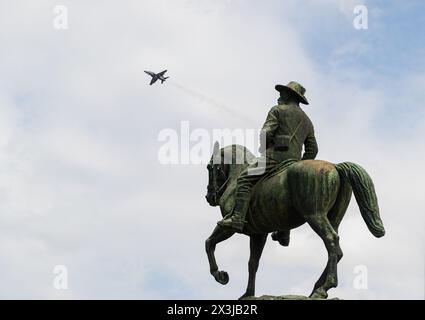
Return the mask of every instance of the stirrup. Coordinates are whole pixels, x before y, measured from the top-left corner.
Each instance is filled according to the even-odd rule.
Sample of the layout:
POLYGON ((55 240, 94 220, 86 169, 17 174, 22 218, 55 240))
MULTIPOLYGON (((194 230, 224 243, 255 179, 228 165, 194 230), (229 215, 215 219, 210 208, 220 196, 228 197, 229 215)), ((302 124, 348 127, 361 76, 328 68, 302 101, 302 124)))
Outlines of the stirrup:
POLYGON ((229 217, 231 218, 221 220, 217 222, 218 225, 224 227, 229 227, 235 229, 239 231, 242 231, 246 222, 247 221, 245 221, 241 219, 235 219, 237 220, 232 219, 235 217, 229 217))
POLYGON ((242 231, 245 225, 246 221, 239 219, 235 221, 232 221, 232 228, 238 230, 238 231, 242 231))

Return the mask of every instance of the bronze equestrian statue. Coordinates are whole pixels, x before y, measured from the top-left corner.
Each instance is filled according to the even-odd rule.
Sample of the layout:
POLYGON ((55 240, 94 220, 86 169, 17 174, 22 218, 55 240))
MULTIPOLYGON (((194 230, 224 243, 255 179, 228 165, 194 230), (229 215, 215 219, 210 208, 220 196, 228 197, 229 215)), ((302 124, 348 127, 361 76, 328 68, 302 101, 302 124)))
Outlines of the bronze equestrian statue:
POLYGON ((210 267, 210 272, 219 283, 227 284, 229 277, 225 271, 219 271, 214 254, 216 245, 238 232, 250 236, 249 280, 246 291, 241 298, 255 295, 255 277, 268 233, 273 233, 272 238, 284 245, 289 244, 289 231, 307 222, 323 241, 328 252, 328 262, 322 274, 316 283, 310 297, 315 298, 327 298, 329 289, 337 286, 337 264, 343 255, 339 242, 338 227, 346 211, 353 192, 359 206, 361 214, 368 228, 375 237, 381 237, 386 233, 380 217, 377 199, 372 180, 366 171, 357 164, 347 162, 336 164, 314 159, 317 153, 317 147, 312 123, 298 106, 299 102, 308 103, 304 96, 305 89, 295 81, 285 86, 275 86, 281 93, 279 104, 270 111, 262 131, 266 141, 260 148, 265 154, 257 158, 245 147, 238 145, 231 145, 220 149, 218 142, 215 143, 212 157, 207 167, 209 176, 206 199, 211 206, 219 206, 223 217, 205 243, 210 267), (300 157, 303 144, 305 149, 304 157, 300 157))

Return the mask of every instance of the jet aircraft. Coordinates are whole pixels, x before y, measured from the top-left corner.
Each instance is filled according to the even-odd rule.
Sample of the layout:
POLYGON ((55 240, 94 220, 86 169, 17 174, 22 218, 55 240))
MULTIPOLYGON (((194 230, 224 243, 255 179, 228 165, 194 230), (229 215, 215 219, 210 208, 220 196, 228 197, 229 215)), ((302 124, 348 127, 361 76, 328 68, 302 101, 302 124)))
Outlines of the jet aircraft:
POLYGON ((161 72, 156 74, 154 72, 148 71, 143 71, 152 77, 152 79, 150 83, 150 85, 154 84, 157 80, 161 80, 161 84, 162 83, 167 79, 170 77, 164 77, 164 74, 168 71, 166 70, 165 70, 161 72))

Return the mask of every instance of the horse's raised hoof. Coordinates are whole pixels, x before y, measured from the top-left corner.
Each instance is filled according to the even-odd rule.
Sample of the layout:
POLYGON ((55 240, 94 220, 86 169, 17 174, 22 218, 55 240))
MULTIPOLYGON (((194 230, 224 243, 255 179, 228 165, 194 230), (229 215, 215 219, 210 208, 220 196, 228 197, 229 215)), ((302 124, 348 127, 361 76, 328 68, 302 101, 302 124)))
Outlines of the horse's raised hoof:
POLYGON ((315 290, 314 290, 312 294, 309 297, 309 298, 314 299, 327 299, 328 295, 326 291, 324 289, 320 288, 319 288, 315 290))
POLYGON ((223 285, 226 285, 229 281, 229 276, 227 272, 223 271, 216 271, 213 275, 216 281, 223 285))

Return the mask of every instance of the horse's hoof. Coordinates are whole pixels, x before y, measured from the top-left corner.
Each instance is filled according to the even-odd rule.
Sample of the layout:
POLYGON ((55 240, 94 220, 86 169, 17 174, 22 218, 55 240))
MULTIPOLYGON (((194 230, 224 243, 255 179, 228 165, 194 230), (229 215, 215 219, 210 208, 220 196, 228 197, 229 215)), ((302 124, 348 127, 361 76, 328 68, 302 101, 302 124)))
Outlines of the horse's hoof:
POLYGON ((314 299, 327 299, 328 295, 326 291, 323 289, 319 289, 321 288, 314 290, 312 294, 309 297, 309 298, 314 299))
POLYGON ((220 283, 220 284, 225 285, 229 282, 229 277, 227 272, 223 271, 217 271, 214 275, 215 280, 220 283))

